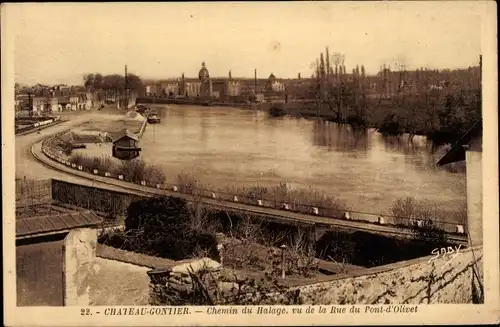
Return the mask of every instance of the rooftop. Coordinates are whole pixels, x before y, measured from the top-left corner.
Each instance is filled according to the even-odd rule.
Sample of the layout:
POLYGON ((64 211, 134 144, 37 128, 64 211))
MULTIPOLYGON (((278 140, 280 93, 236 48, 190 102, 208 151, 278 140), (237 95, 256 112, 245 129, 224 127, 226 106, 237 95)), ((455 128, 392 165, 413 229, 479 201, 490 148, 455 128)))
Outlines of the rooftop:
POLYGON ((461 161, 465 160, 465 150, 463 146, 468 144, 472 139, 482 134, 482 120, 474 124, 452 147, 438 162, 437 165, 441 166, 455 162, 461 161))
POLYGON ((46 234, 51 234, 63 232, 76 228, 89 227, 97 225, 101 223, 102 219, 90 211, 84 211, 62 212, 55 210, 43 215, 27 217, 26 216, 16 217, 16 238, 23 238, 39 236, 46 234))
POLYGON ((137 135, 131 132, 127 129, 123 129, 123 130, 119 132, 115 135, 113 139, 113 143, 125 137, 131 138, 132 139, 136 141, 139 141, 139 139, 137 135))

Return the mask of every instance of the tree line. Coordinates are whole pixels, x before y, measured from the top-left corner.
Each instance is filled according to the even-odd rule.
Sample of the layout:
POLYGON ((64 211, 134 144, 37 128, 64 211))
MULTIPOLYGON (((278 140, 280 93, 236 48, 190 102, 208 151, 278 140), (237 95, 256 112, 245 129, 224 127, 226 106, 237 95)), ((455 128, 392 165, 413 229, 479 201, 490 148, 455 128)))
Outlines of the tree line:
POLYGON ((374 127, 386 135, 399 135, 409 132, 410 138, 414 135, 425 135, 430 139, 439 143, 454 142, 477 121, 481 119, 481 83, 471 83, 471 79, 476 78, 473 73, 474 68, 452 72, 448 70, 443 71, 443 76, 446 80, 443 87, 433 85, 439 78, 440 71, 419 70, 411 73, 418 78, 411 83, 418 83, 413 89, 409 87, 409 74, 403 65, 398 71, 391 71, 385 68, 379 73, 380 79, 374 94, 369 94, 369 86, 365 78, 365 67, 358 65, 348 74, 344 64, 345 56, 338 53, 331 54, 327 46, 312 65, 314 82, 309 89, 309 98, 314 99, 318 116, 320 112, 329 112, 335 122, 350 124, 354 127, 374 127), (390 95, 386 92, 389 81, 389 73, 395 78, 395 84, 390 95), (457 75, 462 77, 468 74, 468 83, 458 83, 452 79, 457 75))
POLYGON ((123 94, 126 87, 131 91, 135 92, 140 95, 144 94, 145 88, 144 84, 140 77, 136 75, 131 73, 127 74, 127 79, 126 81, 125 76, 117 74, 105 75, 98 73, 94 73, 90 74, 86 74, 83 79, 84 81, 84 86, 86 90, 92 92, 101 90, 106 92, 108 94, 123 94))

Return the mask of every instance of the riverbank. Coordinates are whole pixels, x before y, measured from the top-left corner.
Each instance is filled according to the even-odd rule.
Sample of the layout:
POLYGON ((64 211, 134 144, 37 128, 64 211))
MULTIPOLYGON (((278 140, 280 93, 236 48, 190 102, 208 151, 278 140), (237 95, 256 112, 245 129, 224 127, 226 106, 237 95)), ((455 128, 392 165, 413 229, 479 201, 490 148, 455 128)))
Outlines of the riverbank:
POLYGON ((399 136, 406 133, 412 136, 423 136, 437 144, 447 144, 456 142, 481 116, 476 103, 471 103, 449 108, 442 104, 434 104, 431 117, 428 110, 416 100, 410 101, 403 105, 394 100, 367 99, 364 108, 356 108, 344 107, 339 118, 336 108, 332 108, 327 104, 312 100, 305 100, 274 103, 234 103, 207 101, 199 99, 183 99, 142 97, 137 99, 138 103, 190 105, 205 106, 230 107, 264 111, 269 113, 273 116, 287 116, 315 120, 323 120, 348 125, 358 129, 374 128, 385 135, 392 136, 399 136), (444 115, 448 116, 442 123, 441 119, 444 115), (436 112, 440 118, 436 121, 436 112))
POLYGON ((106 133, 112 137, 117 134, 121 132, 123 129, 127 129, 134 133, 142 135, 144 131, 147 122, 145 118, 139 114, 134 111, 130 111, 130 112, 126 114, 116 115, 107 115, 101 119, 93 119, 80 126, 76 132, 84 133, 93 132, 99 132, 106 133))
POLYGON ((393 215, 385 215, 362 212, 350 209, 337 199, 313 188, 303 189, 291 188, 284 183, 274 187, 268 187, 257 185, 249 185, 238 188, 220 188, 203 185, 191 175, 182 174, 177 176, 177 183, 173 184, 165 183, 165 175, 160 168, 146 163, 141 160, 125 161, 118 164, 110 157, 90 157, 78 155, 69 156, 65 159, 58 155, 50 148, 42 147, 47 156, 64 164, 80 171, 129 182, 162 190, 170 190, 191 196, 208 198, 282 210, 310 215, 344 219, 385 225, 402 226, 413 226, 418 223, 418 228, 430 226, 432 230, 454 232, 457 224, 463 224, 464 218, 464 212, 448 212, 435 208, 433 218, 423 213, 429 211, 432 205, 428 203, 411 200, 411 215, 402 216, 392 208, 393 215))

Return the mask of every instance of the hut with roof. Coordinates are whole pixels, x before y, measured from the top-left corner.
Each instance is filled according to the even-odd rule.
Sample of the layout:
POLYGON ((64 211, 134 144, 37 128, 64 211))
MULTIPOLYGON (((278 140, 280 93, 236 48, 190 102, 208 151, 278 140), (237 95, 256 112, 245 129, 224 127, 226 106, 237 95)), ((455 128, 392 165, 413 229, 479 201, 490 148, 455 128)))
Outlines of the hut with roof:
POLYGON ((112 156, 119 159, 126 160, 131 160, 138 157, 141 149, 138 145, 139 141, 139 137, 135 134, 131 132, 127 129, 124 129, 117 134, 113 137, 113 141, 112 156))
POLYGON ((477 246, 482 245, 483 237, 482 194, 482 120, 472 126, 452 147, 438 162, 437 165, 441 166, 455 162, 465 161, 466 165, 467 209, 467 232, 470 246, 477 246))
POLYGON ((94 262, 96 255, 97 233, 97 226, 103 220, 89 211, 59 210, 55 208, 47 212, 21 215, 16 213, 16 280, 17 306, 65 306, 78 305, 85 306, 89 305, 89 282, 93 274, 94 262))

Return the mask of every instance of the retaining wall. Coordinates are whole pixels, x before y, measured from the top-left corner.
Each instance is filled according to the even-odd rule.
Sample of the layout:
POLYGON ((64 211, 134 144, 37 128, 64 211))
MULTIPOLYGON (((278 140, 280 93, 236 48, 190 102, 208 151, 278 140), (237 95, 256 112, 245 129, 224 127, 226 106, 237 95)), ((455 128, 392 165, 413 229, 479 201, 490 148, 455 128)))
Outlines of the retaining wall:
MULTIPOLYGON (((449 257, 443 257, 430 261, 434 257, 427 257, 366 270, 353 276, 343 276, 329 277, 320 282, 304 285, 286 285, 285 281, 277 282, 285 286, 282 291, 272 294, 266 294, 265 304, 290 304, 293 296, 293 304, 328 305, 369 304, 426 304, 449 303, 457 304, 468 303, 482 303, 483 299, 479 299, 474 295, 483 293, 480 289, 483 282, 483 271, 482 248, 475 248, 460 252, 451 262, 449 257)), ((165 294, 187 294, 191 280, 175 278, 175 284, 170 271, 159 271, 155 274, 150 273, 151 282, 150 297, 152 305, 165 305, 171 303, 164 303, 165 294)), ((246 297, 249 303, 260 304, 257 299, 263 295, 254 293, 246 297)))

